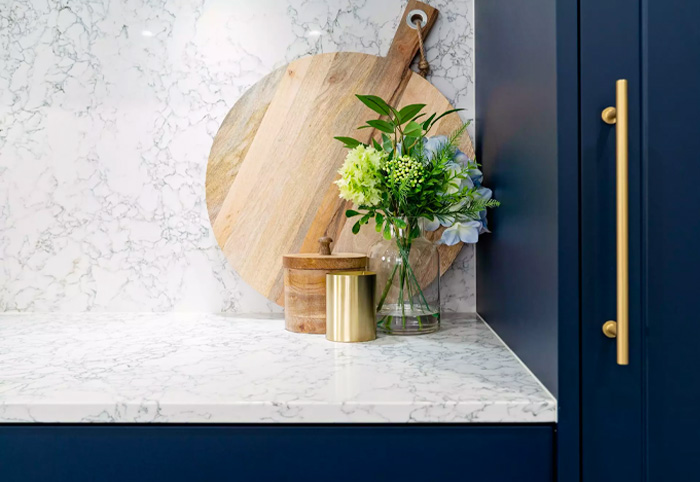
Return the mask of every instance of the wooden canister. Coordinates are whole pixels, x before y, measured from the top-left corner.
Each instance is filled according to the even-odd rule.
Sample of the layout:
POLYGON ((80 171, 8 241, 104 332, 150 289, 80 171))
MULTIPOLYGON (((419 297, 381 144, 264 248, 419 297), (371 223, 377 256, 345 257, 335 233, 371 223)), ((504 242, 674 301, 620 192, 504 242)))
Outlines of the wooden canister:
POLYGON ((320 247, 318 253, 305 253, 285 255, 283 259, 285 295, 285 326, 288 331, 301 333, 320 334, 326 333, 326 274, 337 271, 366 270, 367 258, 364 254, 348 253, 331 254, 330 247, 331 239, 325 236, 319 240, 320 247))

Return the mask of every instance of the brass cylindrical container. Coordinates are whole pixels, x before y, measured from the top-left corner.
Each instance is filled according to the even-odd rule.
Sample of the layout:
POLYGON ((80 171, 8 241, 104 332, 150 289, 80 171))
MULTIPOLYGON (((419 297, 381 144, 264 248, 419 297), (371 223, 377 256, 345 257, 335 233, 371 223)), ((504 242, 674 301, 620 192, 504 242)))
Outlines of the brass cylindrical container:
POLYGON ((375 296, 376 274, 368 271, 346 271, 326 274, 326 338, 331 341, 342 342, 362 342, 376 339, 376 327, 375 296))

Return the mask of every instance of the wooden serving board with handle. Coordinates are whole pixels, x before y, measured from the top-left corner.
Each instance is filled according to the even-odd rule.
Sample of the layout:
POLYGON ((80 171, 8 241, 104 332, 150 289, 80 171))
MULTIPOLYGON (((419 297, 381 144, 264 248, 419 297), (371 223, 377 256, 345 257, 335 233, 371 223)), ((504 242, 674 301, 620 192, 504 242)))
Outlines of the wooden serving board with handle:
MULTIPOLYGON (((374 134, 369 129, 356 131, 356 127, 377 116, 356 98, 354 94, 371 94, 380 96, 396 107, 414 103, 425 103, 425 112, 443 112, 453 107, 433 85, 409 69, 418 49, 417 33, 405 21, 407 13, 418 8, 426 13, 428 20, 422 31, 425 37, 437 18, 437 10, 421 2, 410 0, 386 57, 346 52, 322 54, 299 59, 271 73, 248 90, 228 113, 215 137, 209 159, 206 181, 206 197, 209 216, 217 242, 232 266, 246 282, 266 297, 280 304, 284 303, 282 256, 291 253, 315 252, 319 237, 329 236, 335 240, 333 251, 366 253, 369 247, 380 238, 371 225, 355 236, 343 213, 352 206, 339 198, 334 181, 348 151, 333 136, 352 136, 367 143, 374 134)), ((448 134, 462 124, 457 113, 443 117, 431 134, 448 134)), ((462 246, 440 247, 442 273, 451 265, 462 246)), ((472 157, 474 148, 466 134, 460 147, 472 157)))

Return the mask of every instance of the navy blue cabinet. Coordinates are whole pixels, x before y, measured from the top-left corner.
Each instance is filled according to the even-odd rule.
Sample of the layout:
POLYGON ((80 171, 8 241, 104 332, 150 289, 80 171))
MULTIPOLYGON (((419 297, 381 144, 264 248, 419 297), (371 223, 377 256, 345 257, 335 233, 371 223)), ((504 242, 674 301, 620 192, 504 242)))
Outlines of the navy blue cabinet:
POLYGON ((553 425, 466 425, 304 426, 294 425, 240 426, 96 425, 0 425, 0 481, 9 482, 156 481, 290 481, 385 482, 392 481, 413 482, 467 480, 483 482, 545 482, 554 480, 553 448, 555 443, 553 425))
POLYGON ((477 63, 477 153, 503 206, 494 212, 494 235, 478 247, 477 307, 506 342, 558 396, 558 474, 561 481, 697 481, 696 459, 700 456, 700 413, 695 409, 700 392, 696 281, 700 266, 700 190, 700 120, 700 50, 700 3, 677 0, 535 0, 527 2, 492 0, 476 3, 477 63), (603 323, 618 319, 619 305, 629 308, 629 364, 618 364, 618 339, 603 335, 603 323), (604 108, 616 105, 616 81, 627 80, 628 129, 618 131, 600 118, 604 108), (628 172, 619 176, 620 151, 628 153, 628 172), (629 239, 618 244, 619 226, 627 226, 629 239), (627 195, 616 195, 620 180, 627 186, 627 195), (628 257, 629 267, 618 267, 619 260, 628 257), (621 274, 627 274, 628 283, 617 282, 621 274), (628 208, 620 208, 620 199, 627 199, 628 208))

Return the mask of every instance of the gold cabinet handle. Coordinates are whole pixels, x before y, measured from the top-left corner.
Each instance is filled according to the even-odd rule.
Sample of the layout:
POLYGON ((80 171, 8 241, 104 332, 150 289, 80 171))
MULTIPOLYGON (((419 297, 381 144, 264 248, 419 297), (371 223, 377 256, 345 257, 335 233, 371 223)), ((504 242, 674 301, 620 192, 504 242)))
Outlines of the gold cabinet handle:
POLYGON ((608 107, 602 111, 601 117, 605 123, 616 125, 616 198, 617 272, 617 321, 607 321, 603 326, 603 331, 609 338, 616 338, 617 350, 617 365, 629 365, 629 254, 628 250, 629 230, 628 203, 629 199, 628 176, 628 84, 626 79, 616 81, 616 107, 608 107))

